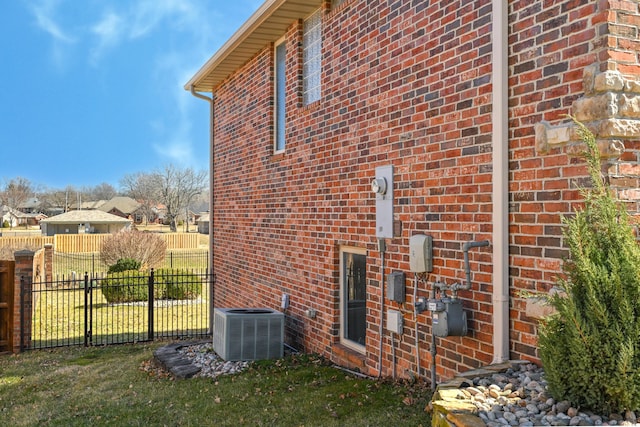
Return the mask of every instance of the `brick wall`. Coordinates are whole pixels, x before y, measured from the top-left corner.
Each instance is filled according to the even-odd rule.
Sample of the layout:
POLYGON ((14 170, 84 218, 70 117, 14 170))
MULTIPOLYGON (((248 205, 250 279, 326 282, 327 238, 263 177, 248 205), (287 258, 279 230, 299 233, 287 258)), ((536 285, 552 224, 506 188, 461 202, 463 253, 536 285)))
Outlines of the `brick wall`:
MULTIPOLYGON (((350 0, 324 16, 322 99, 308 106, 301 106, 301 22, 293 22, 287 33, 287 142, 285 154, 273 155, 272 46, 268 46, 215 90, 215 232, 216 306, 279 306, 281 293, 291 294, 291 305, 287 312, 287 341, 300 349, 319 352, 353 366, 352 356, 339 347, 339 250, 342 245, 367 249, 367 350, 362 362, 369 373, 378 372, 381 263, 375 236, 375 199, 369 188, 376 167, 392 163, 395 169, 395 213, 397 237, 388 240, 384 271, 408 270, 408 242, 411 234, 431 234, 434 244, 434 272, 428 276, 429 285, 437 279, 448 283, 464 281, 462 243, 492 238, 491 43, 491 4, 490 0, 434 2, 370 2, 350 0), (304 316, 307 308, 318 310, 315 319, 304 316)), ((602 72, 622 58, 626 72, 631 70, 631 55, 613 54, 607 21, 609 4, 621 7, 627 27, 637 15, 638 2, 568 1, 546 2, 510 1, 509 6, 510 205, 511 357, 537 360, 535 320, 526 317, 520 290, 549 290, 567 253, 562 242, 561 217, 580 201, 574 183, 584 181, 585 171, 578 159, 567 156, 561 146, 542 154, 536 150, 534 125, 542 121, 560 121, 583 92, 583 69, 595 63, 602 72)), ((469 313, 469 336, 438 339, 438 373, 442 378, 492 361, 492 264, 490 247, 470 251, 473 288, 460 294, 469 313)), ((415 341, 412 276, 408 275, 406 304, 385 301, 385 306, 404 313, 405 332, 394 341, 399 375, 415 370, 415 341)), ((417 316, 422 369, 429 369, 430 315, 417 316)), ((383 336, 383 375, 391 375, 393 366, 390 336, 383 336)), ((419 284, 418 295, 427 296, 430 287, 419 284)), ((637 156, 624 153, 627 163, 637 162, 637 156)), ((626 36, 625 49, 635 50, 626 36)))
POLYGON ((511 324, 512 353, 537 360, 536 320, 525 316, 526 300, 519 295, 522 290, 546 292, 553 286, 561 268, 562 260, 568 253, 563 242, 561 218, 582 204, 577 186, 588 185, 583 161, 572 154, 580 150, 572 146, 571 138, 546 148, 531 142, 535 139, 533 125, 546 121, 567 127, 565 114, 571 114, 584 121, 596 133, 604 157, 608 158, 605 168, 611 183, 623 200, 630 201, 629 209, 637 213, 636 193, 638 174, 631 165, 637 162, 637 131, 627 125, 623 133, 606 131, 601 123, 626 119, 617 102, 598 102, 599 98, 615 99, 625 89, 606 84, 594 89, 594 81, 609 79, 605 75, 612 72, 626 74, 631 81, 637 80, 638 1, 566 1, 544 7, 543 3, 512 2, 510 18, 510 216, 510 261, 512 281, 511 324), (618 138, 624 138, 623 146, 618 138))

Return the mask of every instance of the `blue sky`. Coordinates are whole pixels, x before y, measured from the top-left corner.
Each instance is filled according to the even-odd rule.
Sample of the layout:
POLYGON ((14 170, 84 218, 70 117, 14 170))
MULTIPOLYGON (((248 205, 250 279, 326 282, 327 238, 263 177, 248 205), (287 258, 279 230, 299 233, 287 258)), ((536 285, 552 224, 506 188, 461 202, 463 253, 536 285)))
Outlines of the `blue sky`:
POLYGON ((38 185, 53 188, 92 186, 105 182, 117 187, 123 175, 139 172, 150 172, 169 163, 198 170, 208 168, 208 105, 182 88, 189 79, 247 19, 262 4, 262 0, 55 0, 3 0, 0 5, 0 171, 0 184, 19 175, 38 185))

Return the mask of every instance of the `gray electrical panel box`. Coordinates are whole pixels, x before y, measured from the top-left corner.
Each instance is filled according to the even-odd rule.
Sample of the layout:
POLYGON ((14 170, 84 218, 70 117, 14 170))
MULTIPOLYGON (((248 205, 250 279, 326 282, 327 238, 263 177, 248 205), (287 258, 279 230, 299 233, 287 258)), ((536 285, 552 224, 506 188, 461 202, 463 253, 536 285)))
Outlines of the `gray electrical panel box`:
POLYGON ((426 235, 420 234, 411 236, 409 243, 410 267, 410 271, 416 273, 420 273, 431 272, 433 269, 432 244, 432 237, 426 235))
POLYGON ((405 303, 405 273, 400 271, 394 271, 387 275, 387 299, 400 303, 405 303))
POLYGON ((432 324, 433 334, 438 337, 457 336, 467 336, 467 320, 466 313, 463 309, 461 300, 457 299, 444 298, 442 302, 444 306, 442 311, 432 311, 432 324))
POLYGON ((381 166, 376 168, 376 175, 371 184, 371 190, 375 193, 376 201, 376 237, 381 238, 393 238, 394 225, 393 210, 393 165, 381 166))

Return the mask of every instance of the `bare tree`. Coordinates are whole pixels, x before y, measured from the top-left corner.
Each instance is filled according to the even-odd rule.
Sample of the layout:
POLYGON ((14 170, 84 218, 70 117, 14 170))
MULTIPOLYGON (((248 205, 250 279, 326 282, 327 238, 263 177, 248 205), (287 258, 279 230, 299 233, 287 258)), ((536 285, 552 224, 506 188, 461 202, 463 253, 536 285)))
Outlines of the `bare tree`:
POLYGON ((125 175, 121 180, 120 184, 125 194, 142 204, 141 209, 147 222, 156 216, 154 209, 158 205, 160 184, 156 174, 150 173, 138 173, 125 175))
POLYGON ((39 193, 40 208, 43 213, 50 214, 60 213, 60 211, 67 212, 70 206, 76 203, 76 194, 79 192, 72 186, 68 186, 64 189, 45 189, 39 193))
POLYGON ((33 184, 28 179, 21 177, 17 177, 10 180, 5 184, 4 188, 0 193, 0 204, 5 204, 12 208, 17 209, 25 203, 29 198, 34 196, 35 192, 33 184))
POLYGON ((110 200, 118 194, 117 190, 110 184, 104 182, 93 187, 83 188, 83 192, 84 196, 87 200, 95 201, 100 200, 110 200))
POLYGON ((172 165, 166 165, 163 170, 155 173, 158 181, 160 185, 159 190, 159 201, 165 205, 166 211, 166 216, 170 226, 170 231, 177 232, 177 227, 176 220, 181 212, 185 211, 193 200, 206 189, 208 175, 205 171, 195 172, 192 168, 180 169, 172 165))

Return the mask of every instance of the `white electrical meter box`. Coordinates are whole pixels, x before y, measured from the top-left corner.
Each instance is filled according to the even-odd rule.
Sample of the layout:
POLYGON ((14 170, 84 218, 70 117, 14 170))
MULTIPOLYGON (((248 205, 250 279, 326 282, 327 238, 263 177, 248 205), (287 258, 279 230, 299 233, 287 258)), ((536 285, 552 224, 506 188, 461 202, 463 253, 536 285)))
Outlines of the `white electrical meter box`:
POLYGON ((432 243, 432 238, 433 237, 421 234, 411 236, 409 243, 410 272, 421 273, 430 272, 433 270, 432 243))
POLYGON ((371 191, 375 194, 376 204, 376 237, 381 238, 394 238, 394 230, 393 225, 394 221, 393 206, 393 200, 394 196, 393 191, 394 184, 393 177, 393 165, 381 166, 376 168, 376 175, 371 183, 371 191))
POLYGON ((388 331, 398 334, 402 334, 403 330, 403 317, 401 312, 396 310, 391 310, 391 309, 387 311, 387 321, 386 323, 388 331))

